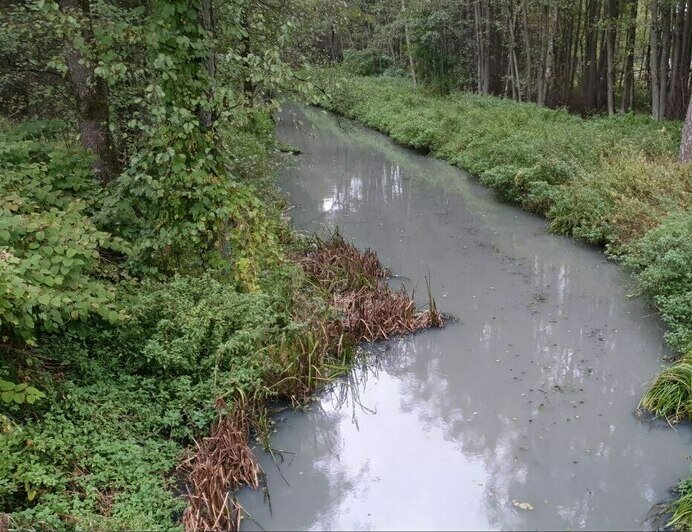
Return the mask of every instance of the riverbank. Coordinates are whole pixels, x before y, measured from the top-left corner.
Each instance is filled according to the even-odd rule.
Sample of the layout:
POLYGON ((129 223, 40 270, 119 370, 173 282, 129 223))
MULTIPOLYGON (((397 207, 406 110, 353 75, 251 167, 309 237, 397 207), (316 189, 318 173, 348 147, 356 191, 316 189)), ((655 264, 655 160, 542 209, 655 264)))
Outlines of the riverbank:
MULTIPOLYGON (((639 278, 641 289, 656 305, 669 328, 666 336, 671 346, 680 354, 692 352, 692 212, 688 209, 692 198, 692 166, 676 163, 680 134, 680 123, 655 123, 643 117, 627 116, 584 119, 561 112, 479 95, 455 94, 441 98, 412 88, 405 79, 346 77, 339 71, 322 72, 322 82, 332 98, 323 106, 391 136, 397 142, 439 157, 478 176, 481 183, 496 190, 505 199, 548 218, 550 230, 603 246, 610 256, 623 261, 639 278)), ((673 422, 689 418, 692 405, 688 364, 682 363, 663 371, 645 397, 642 405, 673 422)), ((680 523, 689 524, 689 516, 680 523)))
POLYGON ((265 401, 280 399, 297 404, 350 366, 357 343, 440 324, 436 313, 417 313, 406 294, 390 292, 385 285, 386 273, 373 253, 358 251, 336 234, 325 240, 298 237, 288 225, 269 175, 273 139, 247 134, 244 152, 235 155, 235 176, 250 175, 265 191, 240 183, 233 192, 249 212, 229 268, 226 263, 200 265, 191 261, 178 273, 143 266, 111 218, 105 218, 107 193, 95 183, 86 154, 76 147, 64 123, 5 124, 0 133, 1 212, 0 243, 1 406, 0 423, 0 528, 91 529, 196 529, 213 526, 237 527, 240 512, 227 496, 242 483, 256 484, 258 470, 248 447, 251 432, 264 439, 269 429, 265 401))

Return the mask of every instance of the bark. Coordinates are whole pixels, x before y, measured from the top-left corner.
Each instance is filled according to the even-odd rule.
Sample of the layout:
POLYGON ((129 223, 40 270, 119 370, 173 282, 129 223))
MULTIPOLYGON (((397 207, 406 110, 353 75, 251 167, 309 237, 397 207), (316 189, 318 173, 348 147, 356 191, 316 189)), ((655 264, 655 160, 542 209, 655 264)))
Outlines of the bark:
POLYGON ((547 34, 548 30, 548 7, 544 5, 543 10, 540 37, 541 46, 540 48, 537 93, 537 104, 541 106, 545 106, 546 94, 546 81, 545 77, 546 71, 546 66, 548 51, 548 38, 547 34))
MULTIPOLYGON (((93 168, 97 178, 103 186, 108 184, 119 174, 121 166, 110 129, 110 117, 108 89, 105 80, 95 75, 94 66, 73 43, 69 41, 67 62, 68 74, 75 102, 80 133, 80 141, 83 147, 96 156, 93 168)), ((64 12, 70 14, 82 22, 81 36, 86 46, 93 45, 95 39, 90 17, 90 7, 89 0, 59 0, 59 8, 64 12)))
POLYGON ((628 0, 629 6, 627 35, 626 42, 626 51, 627 55, 624 68, 623 83, 623 93, 621 105, 621 111, 625 113, 630 111, 633 103, 634 79, 634 60, 636 40, 638 0, 628 0))
POLYGON ((663 10, 660 50, 660 58, 659 65, 660 69, 659 78, 660 87, 659 92, 659 109, 658 116, 660 120, 664 119, 666 115, 666 110, 668 95, 669 61, 670 59, 670 21, 671 23, 670 5, 665 5, 663 10))
POLYGON ((652 116, 654 120, 660 120, 660 86, 659 77, 660 73, 659 68, 658 19, 659 21, 658 4, 658 0, 652 0, 650 9, 651 11, 650 34, 650 79, 652 116))
POLYGON ((526 100, 531 102, 533 90, 533 82, 532 77, 533 65, 532 60, 530 36, 528 18, 528 0, 524 0, 522 12, 523 16, 523 26, 524 42, 526 65, 526 100))
POLYGON ((692 162, 692 98, 691 98, 688 105, 687 114, 683 130, 682 136, 680 158, 681 162, 692 162))
POLYGON ((583 105, 586 110, 590 110, 596 108, 597 104, 598 75, 599 68, 598 59, 598 37, 599 35, 597 21, 600 10, 600 4, 599 0, 591 0, 587 2, 587 13, 585 23, 586 44, 585 61, 585 66, 586 70, 583 88, 583 105))
MULTIPOLYGON (((406 45, 408 56, 410 69, 412 77, 414 89, 417 85, 417 80, 414 59, 412 54, 410 36, 409 32, 408 23, 404 17, 404 29, 406 45)), ((401 5, 402 13, 406 18, 406 11, 405 0, 401 0, 401 5)))
POLYGON ((607 70, 606 74, 607 106, 609 115, 615 114, 615 102, 614 98, 615 86, 615 59, 616 37, 616 27, 619 8, 617 0, 609 0, 608 25, 605 38, 606 42, 607 70))

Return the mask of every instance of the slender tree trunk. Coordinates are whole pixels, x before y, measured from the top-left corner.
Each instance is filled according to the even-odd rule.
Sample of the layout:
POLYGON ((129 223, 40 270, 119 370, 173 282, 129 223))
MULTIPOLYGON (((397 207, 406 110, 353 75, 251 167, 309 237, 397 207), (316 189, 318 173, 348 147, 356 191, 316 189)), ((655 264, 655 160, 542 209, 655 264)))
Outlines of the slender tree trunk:
POLYGON ((692 99, 691 97, 688 105, 687 114, 682 135, 680 158, 681 162, 692 162, 692 99))
POLYGON ((605 34, 606 43, 607 69, 606 76, 607 106, 609 115, 614 115, 615 111, 615 101, 614 97, 615 87, 615 63, 616 31, 617 18, 619 10, 618 0, 609 0, 607 16, 608 27, 605 34))
POLYGON ((671 5, 664 5, 664 10, 662 18, 662 25, 660 49, 660 60, 659 65, 660 69, 659 80, 660 85, 659 96, 659 110, 658 115, 660 120, 664 119, 666 115, 666 108, 668 97, 669 64, 670 56, 670 35, 671 13, 671 5))
POLYGON ((413 82, 414 89, 417 85, 417 80, 414 60, 412 52, 411 45, 408 23, 406 20, 406 9, 405 0, 401 0, 401 6, 402 14, 404 17, 404 29, 406 45, 411 73, 413 82))
POLYGON ((541 44, 539 53, 537 97, 537 104, 541 106, 545 106, 546 94, 546 66, 548 50, 548 7, 544 6, 542 9, 542 21, 540 33, 540 42, 541 44))
POLYGON ((533 85, 532 73, 533 67, 532 60, 530 36, 528 18, 528 0, 524 0, 522 8, 523 18, 523 27, 524 41, 526 65, 526 101, 532 101, 533 85))
POLYGON ((515 30, 516 24, 516 12, 512 1, 510 0, 506 19, 510 37, 510 44, 508 52, 508 58, 510 65, 511 73, 513 98, 518 101, 522 101, 521 81, 517 57, 516 48, 517 47, 515 30))
POLYGON ((660 92, 659 49, 658 31, 659 29, 659 22, 658 0, 651 0, 650 41, 650 75, 651 97, 652 116, 654 120, 660 120, 660 101, 661 97, 660 92))
POLYGON ((621 111, 625 113, 630 111, 633 103, 634 77, 634 60, 636 40, 638 0, 628 0, 629 5, 627 37, 626 40, 626 53, 627 55, 624 69, 623 84, 623 93, 621 105, 621 111))
POLYGON ((482 30, 483 25, 480 0, 477 0, 474 4, 474 26, 476 42, 476 55, 477 77, 477 91, 482 94, 486 92, 487 85, 484 76, 484 66, 486 53, 485 41, 482 30))
POLYGON ((598 57, 598 40, 599 33, 597 23, 598 17, 601 10, 600 0, 589 0, 587 3, 587 13, 585 23, 586 47, 585 66, 586 70, 583 91, 583 105, 586 110, 591 110, 597 107, 598 81, 598 74, 599 70, 598 57))
POLYGON ((556 29, 557 31, 558 10, 557 6, 555 4, 549 8, 548 31, 548 37, 544 79, 544 99, 543 104, 547 103, 553 75, 553 68, 555 60, 555 48, 554 44, 556 29))
MULTIPOLYGON (((68 47, 67 67, 75 101, 80 133, 80 140, 83 147, 95 155, 96 159, 93 168, 100 183, 105 186, 119 174, 121 166, 110 129, 110 118, 108 88, 104 80, 95 75, 94 66, 74 42, 69 42, 68 47)), ((59 7, 62 11, 75 17, 81 24, 80 36, 84 46, 93 45, 95 39, 91 24, 89 0, 59 0, 59 7)))

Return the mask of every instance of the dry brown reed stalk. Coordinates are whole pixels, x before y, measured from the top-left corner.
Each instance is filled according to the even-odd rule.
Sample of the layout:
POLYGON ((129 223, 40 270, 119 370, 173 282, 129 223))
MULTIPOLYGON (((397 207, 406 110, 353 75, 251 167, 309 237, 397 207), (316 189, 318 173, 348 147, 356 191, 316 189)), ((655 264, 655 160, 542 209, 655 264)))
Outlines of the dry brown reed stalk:
POLYGON ((188 482, 189 502, 183 516, 183 524, 187 532, 218 530, 235 531, 239 529, 242 510, 232 494, 238 488, 247 484, 256 489, 259 485, 260 468, 248 444, 249 422, 246 414, 239 409, 235 414, 224 415, 218 418, 213 427, 210 436, 197 443, 197 449, 183 463, 181 468, 188 482))
POLYGON ((332 299, 332 306, 340 313, 344 332, 354 344, 363 341, 372 342, 395 335, 412 333, 427 328, 443 326, 443 317, 437 310, 433 299, 430 294, 430 309, 423 312, 417 312, 412 298, 403 287, 397 292, 392 291, 386 282, 389 272, 381 264, 376 254, 370 250, 360 251, 353 245, 345 241, 338 231, 328 240, 318 240, 316 248, 302 259, 301 264, 307 275, 319 286, 328 291, 332 299))

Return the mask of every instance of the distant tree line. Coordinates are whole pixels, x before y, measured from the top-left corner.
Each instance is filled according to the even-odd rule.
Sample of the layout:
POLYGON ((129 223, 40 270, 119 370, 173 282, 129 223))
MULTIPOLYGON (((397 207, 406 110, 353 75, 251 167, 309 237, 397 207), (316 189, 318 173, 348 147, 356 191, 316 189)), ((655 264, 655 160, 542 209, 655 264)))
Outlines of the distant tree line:
POLYGON ((583 113, 647 111, 656 119, 684 119, 692 89, 692 0, 352 0, 319 2, 328 15, 313 34, 317 46, 331 61, 346 60, 362 71, 408 73, 416 83, 424 83, 443 93, 457 88, 555 107, 564 106, 583 113))

